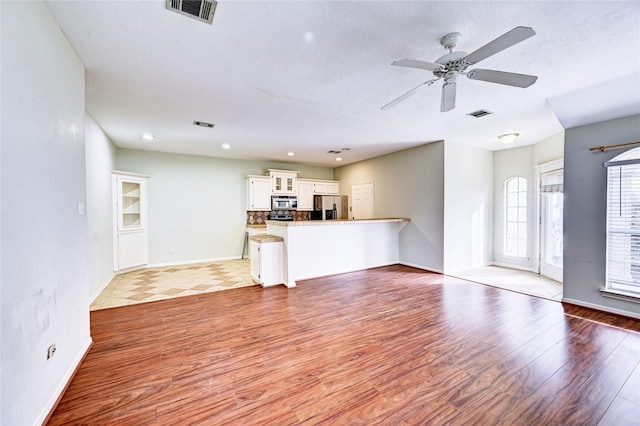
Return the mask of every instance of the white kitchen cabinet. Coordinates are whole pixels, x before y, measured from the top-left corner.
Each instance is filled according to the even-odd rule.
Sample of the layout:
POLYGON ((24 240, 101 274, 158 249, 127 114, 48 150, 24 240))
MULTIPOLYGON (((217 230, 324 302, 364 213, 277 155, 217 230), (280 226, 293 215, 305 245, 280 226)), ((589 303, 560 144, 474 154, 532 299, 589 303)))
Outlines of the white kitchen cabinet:
POLYGON ((247 244, 249 244, 248 257, 250 260, 251 258, 251 254, 250 245, 251 237, 255 236, 256 235, 262 235, 267 233, 266 225, 263 226, 265 227, 250 226, 248 225, 246 229, 247 235, 247 244))
POLYGON ((279 170, 273 169, 268 169, 271 180, 271 193, 279 195, 297 195, 297 177, 298 171, 279 170))
POLYGON ((263 234, 252 236, 249 240, 251 271, 252 278, 264 287, 282 284, 284 281, 283 275, 284 271, 283 238, 273 235, 263 234))
POLYGON ((247 191, 248 197, 247 206, 247 210, 258 211, 271 211, 271 179, 266 176, 247 176, 247 183, 248 186, 247 191))
POLYGON ((339 181, 314 181, 314 194, 319 195, 339 195, 339 181))
POLYGON ((114 271, 122 271, 148 264, 147 203, 147 176, 115 171, 112 176, 113 188, 114 234, 114 271))
POLYGON ((314 183, 311 181, 299 179, 298 181, 297 208, 298 211, 310 211, 314 209, 313 201, 314 191, 314 183))

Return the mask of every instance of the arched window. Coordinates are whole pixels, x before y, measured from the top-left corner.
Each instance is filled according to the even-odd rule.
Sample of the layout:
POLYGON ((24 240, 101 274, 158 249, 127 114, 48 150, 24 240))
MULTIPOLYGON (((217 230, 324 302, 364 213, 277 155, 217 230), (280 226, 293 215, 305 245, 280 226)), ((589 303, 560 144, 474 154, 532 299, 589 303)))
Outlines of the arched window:
POLYGON ((504 255, 514 257, 527 258, 527 179, 517 176, 505 180, 505 212, 504 249, 504 255))
POLYGON ((640 295, 640 148, 634 148, 623 153, 606 162, 607 174, 607 269, 606 289, 616 292, 636 296, 640 295))

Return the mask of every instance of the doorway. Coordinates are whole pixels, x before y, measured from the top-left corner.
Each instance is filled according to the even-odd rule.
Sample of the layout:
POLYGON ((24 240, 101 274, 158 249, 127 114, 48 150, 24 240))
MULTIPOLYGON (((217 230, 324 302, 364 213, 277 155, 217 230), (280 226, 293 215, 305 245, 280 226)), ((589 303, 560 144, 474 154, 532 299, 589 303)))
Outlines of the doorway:
POLYGON ((539 196, 539 245, 538 270, 539 274, 561 283, 563 278, 563 169, 561 164, 555 162, 540 167, 539 172, 540 189, 539 196))

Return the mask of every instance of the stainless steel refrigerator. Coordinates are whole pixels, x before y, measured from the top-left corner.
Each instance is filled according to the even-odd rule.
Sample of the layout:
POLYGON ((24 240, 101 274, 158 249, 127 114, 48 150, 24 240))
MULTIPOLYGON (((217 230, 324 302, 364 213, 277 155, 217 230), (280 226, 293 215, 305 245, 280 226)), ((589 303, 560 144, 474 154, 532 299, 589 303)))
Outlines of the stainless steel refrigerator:
POLYGON ((349 219, 348 208, 349 208, 347 196, 338 196, 316 195, 314 197, 314 211, 312 215, 312 219, 322 220, 345 219, 349 219))

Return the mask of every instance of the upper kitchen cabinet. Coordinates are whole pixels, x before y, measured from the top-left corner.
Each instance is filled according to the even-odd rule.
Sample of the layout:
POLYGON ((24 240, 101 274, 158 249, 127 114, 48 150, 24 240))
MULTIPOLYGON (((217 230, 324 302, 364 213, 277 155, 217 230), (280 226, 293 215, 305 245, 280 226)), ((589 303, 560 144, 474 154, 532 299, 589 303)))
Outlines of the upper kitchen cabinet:
POLYGON ((264 211, 271 211, 271 178, 267 176, 247 176, 247 184, 248 186, 247 191, 248 197, 247 206, 247 210, 264 211))
POLYGON ((297 175, 301 172, 297 171, 282 170, 272 169, 268 169, 271 180, 271 194, 288 195, 297 195, 297 175))
POLYGON ((298 179, 298 191, 297 195, 298 199, 297 208, 298 211, 310 211, 314 210, 313 200, 314 192, 314 182, 309 180, 298 179))
POLYGON ((314 181, 314 194, 319 195, 339 195, 339 181, 314 181))

